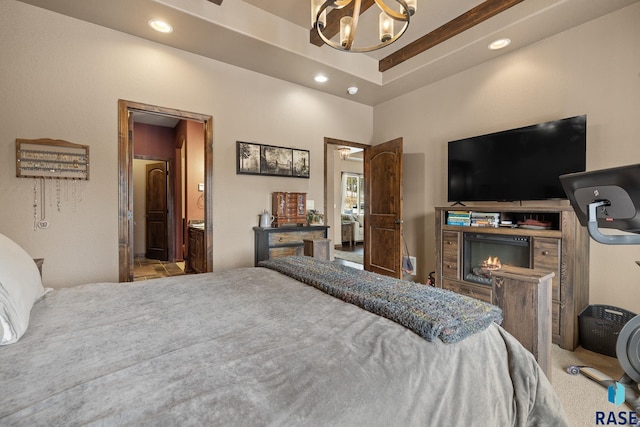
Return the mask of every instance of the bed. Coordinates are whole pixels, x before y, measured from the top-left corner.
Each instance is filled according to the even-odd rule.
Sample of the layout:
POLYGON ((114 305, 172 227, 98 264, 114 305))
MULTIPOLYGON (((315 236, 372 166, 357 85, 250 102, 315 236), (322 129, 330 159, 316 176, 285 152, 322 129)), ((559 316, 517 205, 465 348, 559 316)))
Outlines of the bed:
MULTIPOLYGON (((33 426, 70 425, 244 425, 383 426, 486 425, 504 426, 567 425, 566 417, 551 386, 530 353, 493 320, 500 315, 498 308, 446 291, 383 277, 307 257, 293 257, 262 266, 130 283, 94 283, 47 292, 42 288, 34 293, 27 326, 18 339, 0 347, 0 425, 33 426), (415 286, 432 293, 433 315, 415 286), (455 314, 476 307, 474 314, 455 314), (441 304, 454 296, 462 299, 441 304), (363 297, 372 285, 375 291, 363 297)), ((0 303, 15 293, 5 271, 15 266, 0 265, 0 303)), ((12 313, 4 307, 4 338, 12 313)))

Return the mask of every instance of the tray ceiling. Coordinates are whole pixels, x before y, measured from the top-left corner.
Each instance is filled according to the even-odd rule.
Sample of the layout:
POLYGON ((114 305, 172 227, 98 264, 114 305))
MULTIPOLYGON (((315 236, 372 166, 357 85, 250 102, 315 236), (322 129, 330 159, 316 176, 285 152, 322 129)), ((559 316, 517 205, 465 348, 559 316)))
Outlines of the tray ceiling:
MULTIPOLYGON (((318 47, 310 43, 310 0, 94 0, 19 0, 26 3, 143 38, 369 105, 375 105, 586 22, 636 2, 640 0, 531 0, 525 1, 503 0, 418 0, 418 8, 406 33, 395 43, 377 51, 364 54, 337 51, 327 46, 318 47), (147 20, 161 17, 173 24, 174 32, 168 35, 157 33, 147 26, 147 20), (509 47, 500 51, 490 51, 487 47, 490 42, 501 37, 509 37, 513 42, 509 47), (509 8, 476 23, 479 12, 505 6, 509 8), (422 38, 429 38, 426 50, 414 54, 415 49, 408 45, 422 38), (317 73, 328 75, 329 81, 320 85, 312 80, 317 73), (346 88, 354 85, 360 88, 356 95, 349 95, 346 88), (395 53, 403 48, 404 54, 395 53)), ((360 32, 365 32, 365 22, 375 20, 377 6, 363 14, 360 32)))

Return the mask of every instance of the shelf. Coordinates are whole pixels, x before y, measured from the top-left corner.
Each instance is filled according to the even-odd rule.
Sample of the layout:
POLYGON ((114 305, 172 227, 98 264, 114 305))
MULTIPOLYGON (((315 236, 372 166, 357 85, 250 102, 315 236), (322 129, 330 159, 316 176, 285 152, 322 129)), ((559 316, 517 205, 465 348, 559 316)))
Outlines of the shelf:
POLYGON ((514 227, 486 227, 443 225, 441 230, 447 230, 467 232, 478 232, 492 234, 501 234, 516 235, 529 236, 552 237, 561 237, 562 233, 561 230, 536 230, 514 227))
POLYGON ((545 232, 562 230, 562 213, 566 211, 572 211, 571 207, 510 207, 482 206, 484 207, 452 208, 440 208, 443 212, 443 225, 464 228, 477 229, 475 228, 503 230, 510 234, 514 230, 526 230, 526 234, 534 234, 535 231, 543 231, 545 232), (472 222, 481 220, 491 218, 492 224, 488 225, 473 226, 472 222), (522 225, 518 226, 519 223, 524 223, 528 220, 533 220, 533 225, 522 225), (449 220, 462 222, 465 224, 449 224, 449 220), (497 226, 503 222, 507 222, 514 226, 497 226), (537 225, 544 225, 547 227, 540 227, 537 225))

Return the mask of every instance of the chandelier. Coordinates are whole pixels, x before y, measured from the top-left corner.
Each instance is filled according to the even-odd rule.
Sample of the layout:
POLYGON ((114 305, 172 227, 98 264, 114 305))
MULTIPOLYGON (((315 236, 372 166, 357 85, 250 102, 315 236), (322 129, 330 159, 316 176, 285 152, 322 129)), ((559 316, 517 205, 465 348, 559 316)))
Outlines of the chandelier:
POLYGON ((338 150, 339 156, 341 160, 345 160, 349 159, 349 158, 351 151, 349 147, 339 147, 338 150))
POLYGON ((408 28, 410 17, 416 12, 417 0, 392 0, 400 6, 398 11, 391 9, 385 2, 390 0, 375 0, 376 4, 381 11, 378 21, 379 44, 361 47, 352 45, 356 36, 361 10, 361 0, 311 0, 312 27, 316 30, 320 38, 328 45, 339 50, 355 52, 368 52, 382 48, 396 41, 408 28), (327 16, 331 18, 332 14, 327 15, 327 10, 332 11, 343 9, 353 3, 353 13, 350 17, 348 13, 340 18, 339 42, 332 41, 331 36, 327 37, 323 32, 327 27, 327 16), (402 27, 394 35, 394 20, 403 23, 402 27))

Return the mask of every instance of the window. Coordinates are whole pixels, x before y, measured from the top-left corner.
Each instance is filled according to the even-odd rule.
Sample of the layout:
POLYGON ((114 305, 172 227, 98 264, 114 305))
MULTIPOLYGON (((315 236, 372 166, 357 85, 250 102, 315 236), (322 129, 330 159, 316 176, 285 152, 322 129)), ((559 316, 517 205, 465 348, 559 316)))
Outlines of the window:
POLYGON ((342 172, 342 214, 351 214, 364 215, 364 175, 354 173, 342 172))

